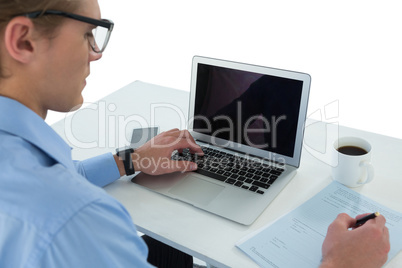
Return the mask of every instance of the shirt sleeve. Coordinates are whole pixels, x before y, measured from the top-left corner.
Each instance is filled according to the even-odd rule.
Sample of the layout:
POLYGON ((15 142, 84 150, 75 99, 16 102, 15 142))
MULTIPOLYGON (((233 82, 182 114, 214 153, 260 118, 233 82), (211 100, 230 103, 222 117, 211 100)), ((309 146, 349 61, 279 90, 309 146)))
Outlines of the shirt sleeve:
POLYGON ((89 181, 97 186, 102 187, 106 185, 111 183, 120 178, 120 174, 118 168, 114 159, 113 154, 107 153, 86 160, 80 161, 74 161, 77 172, 84 176, 89 181))
POLYGON ((92 203, 79 211, 73 218, 69 220, 57 234, 45 252, 39 264, 39 267, 129 267, 153 267, 147 261, 148 250, 144 241, 137 235, 137 231, 127 211, 116 201, 110 198, 108 202, 100 201, 92 203))

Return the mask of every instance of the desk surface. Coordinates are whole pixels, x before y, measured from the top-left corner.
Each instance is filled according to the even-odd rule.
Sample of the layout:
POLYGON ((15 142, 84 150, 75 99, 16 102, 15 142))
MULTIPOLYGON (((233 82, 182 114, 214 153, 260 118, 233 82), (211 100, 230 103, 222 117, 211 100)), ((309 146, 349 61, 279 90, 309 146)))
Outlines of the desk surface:
MULTIPOLYGON (((152 192, 131 183, 129 177, 124 177, 105 187, 106 191, 120 201, 128 210, 139 231, 144 233, 218 267, 258 267, 255 263, 235 247, 235 243, 246 235, 275 220, 296 207, 317 193, 331 182, 329 158, 330 154, 329 148, 335 139, 341 136, 359 136, 369 141, 372 145, 372 163, 375 168, 375 177, 372 182, 355 190, 392 209, 402 212, 402 178, 402 166, 399 162, 402 149, 402 140, 312 120, 308 120, 306 124, 305 136, 300 168, 293 179, 251 226, 244 226, 198 209, 186 204, 152 192)), ((136 81, 93 104, 84 108, 56 123, 52 126, 73 148, 73 158, 79 160, 107 152, 115 152, 115 147, 122 147, 130 143, 132 129, 137 127, 158 126, 162 132, 173 128, 185 129, 188 106, 188 92, 163 87, 136 81)), ((402 254, 398 254, 386 267, 402 267, 402 254)))

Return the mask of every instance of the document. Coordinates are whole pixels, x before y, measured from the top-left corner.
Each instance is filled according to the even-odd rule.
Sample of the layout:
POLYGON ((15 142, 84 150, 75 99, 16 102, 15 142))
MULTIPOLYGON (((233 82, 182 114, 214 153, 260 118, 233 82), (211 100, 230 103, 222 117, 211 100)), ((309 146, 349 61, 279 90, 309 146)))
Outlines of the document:
POLYGON ((273 267, 278 268, 297 267, 301 268, 306 267, 319 267, 321 260, 321 247, 325 237, 329 224, 336 218, 339 213, 346 213, 353 217, 364 213, 379 212, 386 218, 390 236, 391 250, 388 256, 388 261, 392 259, 402 248, 402 214, 386 207, 336 182, 333 182, 316 195, 294 210, 285 215, 273 223, 264 227, 239 241, 236 246, 243 251, 258 264, 262 267, 273 267))

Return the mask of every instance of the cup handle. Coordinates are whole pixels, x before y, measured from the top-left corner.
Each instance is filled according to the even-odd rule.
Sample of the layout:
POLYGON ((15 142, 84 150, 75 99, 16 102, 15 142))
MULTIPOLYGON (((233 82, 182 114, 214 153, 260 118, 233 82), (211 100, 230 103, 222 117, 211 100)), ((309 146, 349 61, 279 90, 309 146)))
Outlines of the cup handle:
POLYGON ((365 181, 363 182, 358 182, 358 184, 365 184, 373 180, 374 176, 374 169, 372 163, 368 161, 363 161, 360 163, 360 167, 368 169, 367 170, 367 176, 365 181))

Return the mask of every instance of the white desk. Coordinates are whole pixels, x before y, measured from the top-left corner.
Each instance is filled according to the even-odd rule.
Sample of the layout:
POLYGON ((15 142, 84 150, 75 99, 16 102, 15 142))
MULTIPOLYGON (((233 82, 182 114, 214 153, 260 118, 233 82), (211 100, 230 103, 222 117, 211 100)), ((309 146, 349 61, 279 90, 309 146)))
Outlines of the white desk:
MULTIPOLYGON (((307 124, 301 164, 297 174, 294 178, 257 220, 252 226, 244 226, 203 211, 186 204, 146 190, 130 182, 129 178, 125 177, 105 187, 106 191, 124 204, 140 231, 196 257, 218 267, 258 267, 255 263, 235 247, 235 243, 241 238, 293 209, 314 195, 331 182, 329 165, 325 163, 328 156, 326 148, 332 144, 335 137, 348 135, 359 136, 369 141, 373 146, 372 162, 375 168, 375 179, 370 183, 355 190, 397 211, 402 211, 402 167, 400 163, 402 148, 402 140, 315 121, 309 120, 307 124)), ((115 152, 115 148, 130 144, 132 128, 150 125, 159 125, 161 132, 172 128, 185 128, 188 105, 188 92, 176 90, 137 81, 104 98, 97 103, 81 110, 52 126, 73 148, 73 158, 79 160, 107 152, 115 152)), ((386 267, 402 267, 402 254, 398 254, 386 267)))

